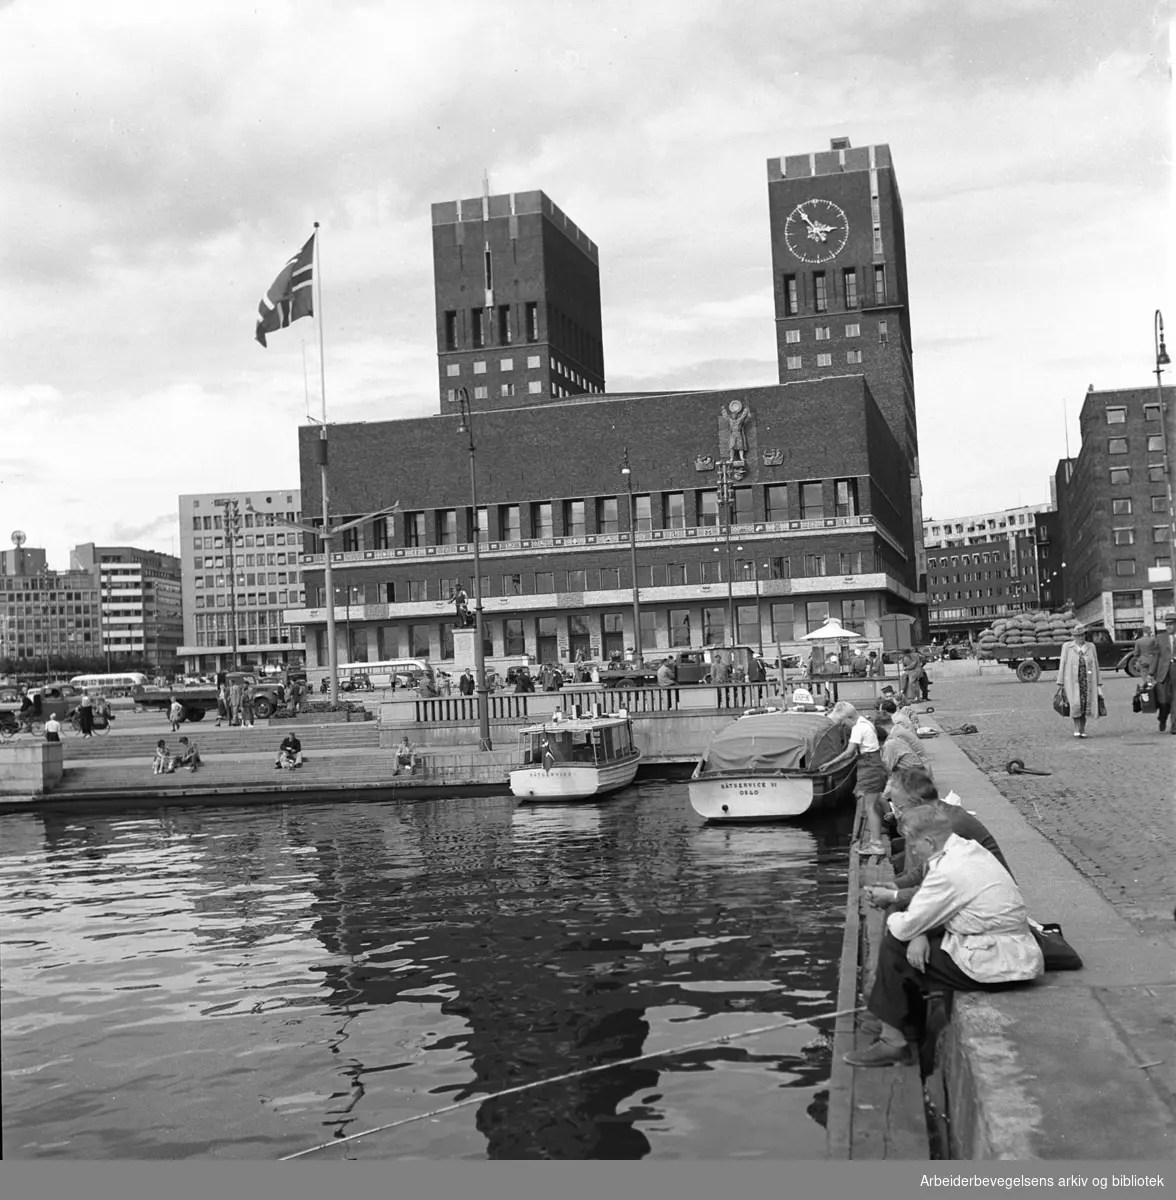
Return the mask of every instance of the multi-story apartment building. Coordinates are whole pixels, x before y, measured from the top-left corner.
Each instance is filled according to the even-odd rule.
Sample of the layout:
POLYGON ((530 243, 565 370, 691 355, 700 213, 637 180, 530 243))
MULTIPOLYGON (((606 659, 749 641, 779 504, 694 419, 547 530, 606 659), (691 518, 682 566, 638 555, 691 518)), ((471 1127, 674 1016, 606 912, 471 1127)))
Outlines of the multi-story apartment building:
POLYGON ((179 560, 173 555, 127 546, 102 546, 85 542, 74 547, 70 554, 71 569, 97 573, 102 593, 100 653, 116 666, 137 662, 149 662, 158 672, 173 674, 179 667, 178 654, 182 628, 179 560))
MULTIPOLYGON (((1171 523, 1166 481, 1160 399, 1153 387, 1087 392, 1080 414, 1081 448, 1065 481, 1058 482, 1060 508, 1064 489, 1066 585, 1080 621, 1105 625, 1119 637, 1132 637, 1142 626, 1159 626, 1173 609, 1171 523)), ((1171 410, 1175 389, 1166 387, 1163 399, 1171 410)))
POLYGON ((258 490, 184 495, 179 497, 180 555, 184 623, 180 655, 188 673, 209 673, 234 666, 302 665, 304 648, 302 628, 285 623, 282 611, 303 602, 302 572, 298 562, 301 537, 284 524, 301 519, 300 491, 296 487, 258 490))
POLYGON ((23 547, 0 558, 0 671, 43 672, 48 662, 50 671, 73 667, 85 660, 97 660, 100 653, 100 610, 96 575, 86 571, 49 571, 44 550, 23 547))
POLYGON ((909 472, 916 531, 916 565, 920 575, 926 570, 921 536, 921 488, 903 209, 890 148, 884 144, 853 148, 844 137, 833 139, 829 150, 768 160, 769 202, 779 376, 781 383, 828 377, 832 373, 863 374, 901 449, 909 472))
POLYGON ((540 190, 433 204, 432 211, 439 382, 441 399, 452 399, 457 388, 465 385, 479 411, 534 404, 575 394, 605 391, 598 250, 591 240, 540 190))

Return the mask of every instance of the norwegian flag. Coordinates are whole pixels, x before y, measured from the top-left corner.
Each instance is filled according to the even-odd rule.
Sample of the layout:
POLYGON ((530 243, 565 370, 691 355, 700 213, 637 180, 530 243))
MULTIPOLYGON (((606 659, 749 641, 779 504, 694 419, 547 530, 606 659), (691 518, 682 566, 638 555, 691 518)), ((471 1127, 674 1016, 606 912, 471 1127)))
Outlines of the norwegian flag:
POLYGON ((263 347, 267 347, 266 334, 287 326, 301 317, 313 315, 313 295, 312 282, 315 236, 313 233, 298 253, 288 260, 260 302, 255 334, 256 339, 263 347))

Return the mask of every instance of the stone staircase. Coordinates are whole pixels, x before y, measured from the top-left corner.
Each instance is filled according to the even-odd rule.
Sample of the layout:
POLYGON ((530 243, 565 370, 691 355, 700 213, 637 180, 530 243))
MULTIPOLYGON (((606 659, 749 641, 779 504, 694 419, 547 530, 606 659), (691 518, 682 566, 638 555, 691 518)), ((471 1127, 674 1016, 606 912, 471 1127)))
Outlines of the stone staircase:
POLYGON ((74 763, 108 759, 146 759, 149 763, 159 739, 163 738, 172 752, 176 752, 179 736, 187 736, 197 743, 202 757, 270 752, 271 757, 288 731, 295 731, 306 754, 314 750, 379 749, 379 723, 371 721, 311 725, 279 723, 251 728, 220 726, 205 722, 195 725, 183 725, 180 732, 172 733, 166 724, 150 732, 124 732, 114 730, 108 735, 84 739, 70 733, 62 737, 63 752, 67 768, 74 763))

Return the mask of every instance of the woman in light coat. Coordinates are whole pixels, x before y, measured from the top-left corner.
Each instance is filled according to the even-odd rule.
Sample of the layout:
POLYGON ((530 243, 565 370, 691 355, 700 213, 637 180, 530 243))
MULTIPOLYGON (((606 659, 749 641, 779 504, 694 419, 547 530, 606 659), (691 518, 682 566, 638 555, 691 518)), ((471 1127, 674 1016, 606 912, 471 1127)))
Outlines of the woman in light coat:
POLYGON ((1096 647, 1085 640, 1085 632, 1081 626, 1075 626, 1071 640, 1063 645, 1056 681, 1059 692, 1063 693, 1069 705, 1074 727, 1073 736, 1077 738, 1087 738, 1086 723, 1099 717, 1100 677, 1096 647))

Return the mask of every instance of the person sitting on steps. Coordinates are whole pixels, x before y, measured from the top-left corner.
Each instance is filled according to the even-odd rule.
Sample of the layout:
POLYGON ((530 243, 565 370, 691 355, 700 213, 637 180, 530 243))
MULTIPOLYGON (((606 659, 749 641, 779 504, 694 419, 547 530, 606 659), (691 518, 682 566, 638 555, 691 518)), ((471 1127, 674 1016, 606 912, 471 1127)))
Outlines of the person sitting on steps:
POLYGON ((180 736, 179 743, 182 748, 175 761, 175 765, 184 767, 193 774, 202 763, 197 745, 186 736, 180 736))
POLYGON ((407 773, 411 775, 415 772, 416 758, 415 751, 406 732, 403 737, 401 742, 396 748, 393 775, 399 775, 403 769, 407 769, 407 773))
POLYGON ((280 744, 277 756, 274 765, 275 769, 293 769, 300 768, 303 764, 302 750, 300 741, 294 732, 289 732, 280 744))
POLYGON ((152 774, 173 773, 175 769, 175 759, 169 754, 165 739, 158 739, 153 759, 152 774))

